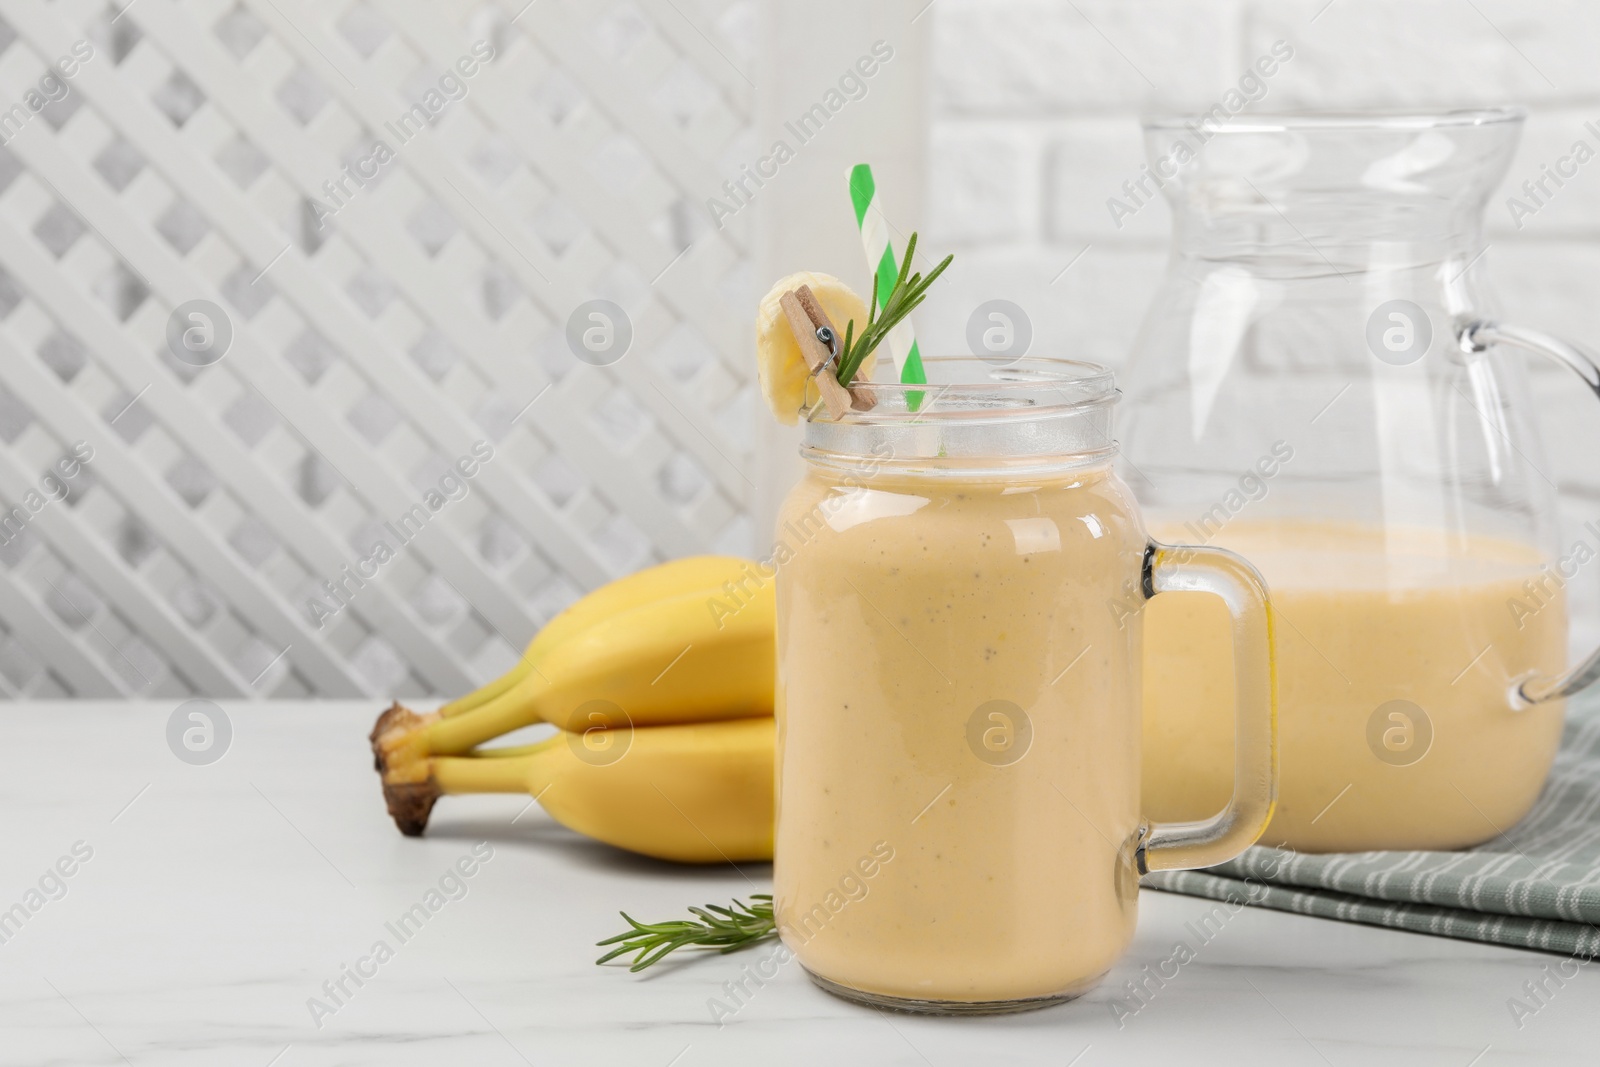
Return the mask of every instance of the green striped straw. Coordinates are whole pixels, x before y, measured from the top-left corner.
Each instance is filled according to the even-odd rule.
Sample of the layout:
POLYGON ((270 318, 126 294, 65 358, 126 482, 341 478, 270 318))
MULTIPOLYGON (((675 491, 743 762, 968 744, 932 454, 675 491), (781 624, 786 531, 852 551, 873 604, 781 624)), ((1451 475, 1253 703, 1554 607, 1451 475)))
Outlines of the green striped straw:
MULTIPOLYGON (((876 184, 870 164, 857 164, 849 172, 849 190, 869 269, 875 271, 877 278, 877 310, 880 314, 899 279, 899 263, 889 239, 888 227, 876 200, 876 184)), ((887 340, 891 359, 900 369, 901 383, 921 384, 927 381, 911 321, 908 317, 892 329, 887 340)), ((908 408, 915 411, 924 394, 916 392, 907 395, 908 408)))

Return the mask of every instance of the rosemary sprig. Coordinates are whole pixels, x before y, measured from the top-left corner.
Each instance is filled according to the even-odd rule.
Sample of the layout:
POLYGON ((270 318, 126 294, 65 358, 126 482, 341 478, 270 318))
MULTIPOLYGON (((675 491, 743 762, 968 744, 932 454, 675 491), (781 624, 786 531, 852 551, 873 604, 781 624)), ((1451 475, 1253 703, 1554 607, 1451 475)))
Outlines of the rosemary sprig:
POLYGON ((687 909, 700 920, 677 920, 652 924, 640 924, 625 913, 619 913, 632 929, 598 942, 597 946, 617 945, 595 962, 600 965, 629 952, 636 953, 629 972, 638 972, 658 962, 671 952, 684 947, 715 948, 724 955, 777 936, 771 894, 754 894, 750 906, 735 898, 732 909, 713 905, 703 908, 691 907, 687 909))
POLYGON ((848 324, 838 363, 837 378, 841 385, 848 386, 863 362, 886 338, 893 329, 923 302, 927 290, 954 258, 949 254, 926 277, 910 272, 918 237, 914 231, 908 240, 904 260, 900 267, 897 281, 884 303, 881 314, 878 310, 878 275, 874 270, 868 322, 857 335, 853 319, 848 324))

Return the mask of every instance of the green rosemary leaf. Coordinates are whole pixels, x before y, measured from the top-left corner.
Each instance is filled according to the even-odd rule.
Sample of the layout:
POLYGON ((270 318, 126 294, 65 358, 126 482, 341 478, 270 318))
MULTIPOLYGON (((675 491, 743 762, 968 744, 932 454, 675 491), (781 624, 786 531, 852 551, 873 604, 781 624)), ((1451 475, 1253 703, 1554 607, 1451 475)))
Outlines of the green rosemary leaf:
POLYGON ((633 951, 633 947, 628 945, 623 945, 614 949, 601 957, 597 960, 597 964, 603 964, 619 956, 627 953, 633 951))
POLYGON ((620 913, 632 929, 597 942, 597 946, 617 945, 595 962, 600 965, 625 954, 635 953, 630 972, 645 970, 679 948, 692 947, 715 949, 722 953, 734 952, 777 936, 771 894, 754 894, 749 905, 735 898, 730 909, 709 903, 705 908, 691 907, 687 910, 699 920, 676 920, 653 924, 640 924, 625 913, 620 913))
POLYGON ((878 274, 873 271, 872 296, 868 306, 868 322, 858 333, 853 319, 847 326, 845 345, 841 348, 836 373, 840 385, 848 386, 868 356, 879 347, 897 325, 922 303, 928 288, 954 259, 949 255, 925 276, 913 272, 911 268, 919 235, 913 233, 908 240, 897 281, 880 309, 878 305, 878 274))
POLYGON ((899 278, 905 278, 909 276, 914 257, 916 247, 919 237, 918 233, 914 231, 908 240, 903 260, 899 274, 899 278))

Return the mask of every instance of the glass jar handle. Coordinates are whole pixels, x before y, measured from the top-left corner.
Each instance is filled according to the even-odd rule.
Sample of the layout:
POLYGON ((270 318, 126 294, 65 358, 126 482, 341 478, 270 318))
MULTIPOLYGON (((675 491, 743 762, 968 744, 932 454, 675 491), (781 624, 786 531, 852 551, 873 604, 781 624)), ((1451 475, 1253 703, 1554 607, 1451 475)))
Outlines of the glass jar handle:
POLYGON ((1264 580, 1248 562, 1228 550, 1194 546, 1164 546, 1151 541, 1145 551, 1142 581, 1146 599, 1166 591, 1200 591, 1218 596, 1227 604, 1232 620, 1235 687, 1235 774, 1232 798, 1222 812, 1203 820, 1149 825, 1135 854, 1139 872, 1212 866, 1237 856, 1260 837, 1273 814, 1277 793, 1277 686, 1272 613, 1264 580))
MULTIPOLYGON (((1468 353, 1482 352, 1492 345, 1504 345, 1542 356, 1566 367, 1576 373, 1596 396, 1600 398, 1600 368, 1592 358, 1574 345, 1535 330, 1483 320, 1471 320, 1460 325, 1458 337, 1461 348, 1468 353)), ((1600 680, 1600 649, 1578 665, 1557 677, 1529 677, 1514 686, 1514 696, 1529 705, 1570 696, 1600 680)))

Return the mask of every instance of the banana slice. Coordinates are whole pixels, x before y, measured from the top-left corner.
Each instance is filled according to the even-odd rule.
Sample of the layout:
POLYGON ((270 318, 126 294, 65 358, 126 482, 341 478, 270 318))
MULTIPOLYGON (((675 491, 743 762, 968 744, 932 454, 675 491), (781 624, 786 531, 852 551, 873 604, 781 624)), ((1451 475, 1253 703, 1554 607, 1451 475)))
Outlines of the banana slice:
MULTIPOLYGON (((761 389, 770 409, 779 421, 787 425, 795 425, 801 410, 816 402, 818 396, 803 355, 791 331, 779 302, 782 294, 803 285, 808 286, 839 332, 841 343, 848 323, 853 319, 857 335, 867 325, 867 309, 863 299, 841 281, 830 275, 812 272, 797 272, 778 281, 760 303, 757 318, 756 352, 761 389)), ((864 381, 870 378, 876 357, 873 352, 857 372, 856 379, 864 381)))

